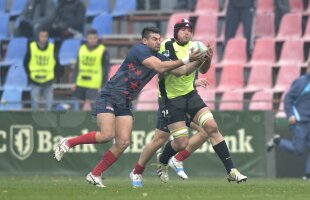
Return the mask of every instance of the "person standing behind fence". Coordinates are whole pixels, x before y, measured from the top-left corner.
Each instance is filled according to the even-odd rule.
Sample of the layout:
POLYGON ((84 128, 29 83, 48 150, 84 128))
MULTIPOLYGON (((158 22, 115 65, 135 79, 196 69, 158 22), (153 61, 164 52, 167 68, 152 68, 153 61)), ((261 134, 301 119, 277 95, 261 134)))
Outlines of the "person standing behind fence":
POLYGON ((240 22, 242 22, 243 26, 243 32, 247 42, 247 54, 248 60, 251 56, 252 48, 252 37, 253 21, 255 14, 255 0, 229 0, 226 17, 225 38, 225 43, 226 45, 229 40, 229 39, 234 38, 236 34, 240 22))
POLYGON ((84 44, 80 47, 78 55, 78 65, 75 69, 73 77, 73 82, 75 83, 72 88, 73 94, 73 99, 83 100, 83 110, 90 111, 92 106, 91 102, 95 100, 97 95, 98 91, 106 81, 110 63, 109 62, 109 56, 105 46, 97 42, 99 41, 97 32, 94 30, 89 30, 87 34, 87 39, 86 44, 84 44))
POLYGON ((40 97, 43 96, 46 104, 45 105, 46 110, 51 110, 53 98, 53 83, 55 78, 56 66, 58 66, 58 61, 56 56, 54 44, 48 41, 49 35, 47 29, 41 28, 38 34, 38 41, 34 41, 30 43, 24 61, 25 70, 26 70, 30 84, 31 89, 31 93, 32 109, 37 111, 39 108, 40 97))
MULTIPOLYGON (((300 155, 304 153, 305 145, 310 151, 310 63, 309 61, 306 74, 302 76, 297 79, 292 83, 291 87, 287 93, 284 100, 284 107, 288 120, 292 134, 292 140, 288 140, 283 138, 277 134, 267 142, 267 152, 271 151, 276 146, 290 153, 300 155)), ((304 180, 310 180, 310 152, 306 164, 304 180)))

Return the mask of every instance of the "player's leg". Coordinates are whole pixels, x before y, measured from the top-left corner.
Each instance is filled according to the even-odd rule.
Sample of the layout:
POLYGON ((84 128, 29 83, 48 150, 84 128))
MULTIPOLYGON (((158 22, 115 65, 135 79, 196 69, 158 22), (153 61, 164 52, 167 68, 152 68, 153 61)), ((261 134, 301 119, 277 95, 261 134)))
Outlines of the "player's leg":
POLYGON ((173 156, 178 152, 184 150, 188 144, 189 139, 188 136, 188 129, 186 125, 185 121, 179 121, 168 125, 169 130, 173 137, 173 140, 166 143, 162 153, 157 155, 157 165, 158 163, 157 169, 157 173, 162 182, 167 182, 169 181, 168 170, 168 163, 172 156, 173 156))
POLYGON ((153 139, 144 147, 142 152, 140 155, 139 159, 136 164, 137 166, 138 164, 138 168, 143 168, 142 170, 138 170, 136 166, 133 173, 137 174, 142 174, 146 165, 159 148, 160 149, 169 138, 170 134, 169 132, 165 132, 161 130, 157 129, 156 128, 155 133, 153 139))
POLYGON ((60 142, 56 147, 55 152, 55 157, 57 161, 60 161, 66 152, 70 150, 73 147, 80 144, 85 144, 104 143, 109 141, 114 138, 115 132, 115 117, 113 108, 107 99, 104 98, 100 99, 97 98, 96 104, 97 120, 97 124, 100 129, 100 132, 94 131, 71 138, 63 138, 60 142))
POLYGON ((101 174, 113 164, 120 156, 123 152, 128 146, 130 142, 130 138, 131 134, 133 121, 132 116, 117 116, 116 119, 116 123, 115 142, 109 150, 107 150, 102 159, 96 167, 92 170, 92 174, 96 176, 101 176, 101 174))
POLYGON ((179 177, 181 177, 183 179, 188 179, 188 177, 184 170, 183 163, 183 161, 189 157, 194 151, 201 147, 202 144, 207 140, 208 136, 206 132, 200 127, 196 124, 192 122, 190 122, 186 124, 191 127, 193 129, 197 131, 197 133, 192 136, 189 140, 189 143, 185 149, 179 152, 169 160, 169 163, 168 163, 171 168, 175 170, 179 177))
POLYGON ((136 162, 135 167, 131 173, 130 174, 130 178, 132 182, 132 186, 135 187, 142 187, 142 175, 144 171, 146 165, 159 148, 160 149, 169 138, 170 134, 169 132, 166 132, 157 128, 154 135, 153 139, 144 147, 142 153, 141 153, 138 161, 136 162))
POLYGON ((237 183, 246 181, 247 177, 243 175, 236 169, 234 167, 231 156, 226 143, 221 133, 219 132, 217 124, 213 117, 213 115, 209 109, 208 107, 204 107, 197 112, 194 118, 194 122, 196 123, 205 130, 208 134, 210 138, 210 140, 214 150, 218 156, 221 160, 228 174, 228 178, 227 176, 228 181, 237 181, 237 183))
POLYGON ((55 152, 55 157, 57 161, 60 161, 63 157, 65 153, 75 146, 81 144, 90 144, 101 143, 105 143, 113 139, 115 130, 115 118, 114 114, 110 113, 101 113, 97 115, 97 122, 100 128, 100 132, 94 131, 71 138, 63 138, 60 142, 56 147, 55 152))
POLYGON ((125 115, 123 116, 117 116, 115 120, 115 142, 110 149, 106 151, 102 158, 102 159, 91 172, 87 175, 86 180, 90 183, 95 185, 96 186, 101 187, 105 187, 102 182, 101 177, 102 173, 108 169, 112 164, 116 162, 123 152, 129 146, 133 123, 133 119, 131 115, 125 115))

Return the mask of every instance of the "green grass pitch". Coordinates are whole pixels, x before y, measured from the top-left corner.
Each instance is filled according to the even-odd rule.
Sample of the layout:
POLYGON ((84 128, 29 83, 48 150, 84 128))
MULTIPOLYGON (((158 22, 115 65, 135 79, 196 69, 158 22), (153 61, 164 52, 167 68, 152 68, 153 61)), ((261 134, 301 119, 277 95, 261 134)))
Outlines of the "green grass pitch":
POLYGON ((49 176, 43 177, 39 176, 37 177, 31 176, 27 177, 9 176, 0 176, 0 200, 65 200, 94 200, 103 199, 114 200, 147 199, 162 200, 166 199, 173 200, 191 200, 195 199, 200 200, 206 199, 210 200, 217 199, 238 200, 242 199, 253 200, 265 200, 269 199, 276 200, 290 199, 297 200, 305 200, 310 198, 310 181, 304 181, 300 179, 250 179, 245 183, 229 183, 223 178, 191 178, 187 181, 180 180, 175 177, 172 178, 169 183, 161 183, 157 177, 146 177, 144 180, 144 187, 137 189, 131 188, 129 177, 108 177, 104 180, 108 188, 97 188, 87 183, 84 177, 53 177, 49 176))

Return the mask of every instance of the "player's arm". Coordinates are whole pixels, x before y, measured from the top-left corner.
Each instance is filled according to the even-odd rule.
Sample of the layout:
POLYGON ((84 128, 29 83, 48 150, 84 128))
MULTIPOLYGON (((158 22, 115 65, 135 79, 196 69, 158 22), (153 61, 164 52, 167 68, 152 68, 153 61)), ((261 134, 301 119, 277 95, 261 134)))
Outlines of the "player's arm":
POLYGON ((173 60, 167 61, 162 61, 156 57, 154 56, 150 56, 150 57, 143 60, 142 64, 147 67, 153 69, 158 72, 161 73, 172 70, 194 61, 201 59, 203 59, 204 55, 198 51, 196 52, 190 53, 189 56, 186 57, 180 60, 171 61, 173 60))
POLYGON ((197 70, 197 68, 204 62, 199 60, 200 61, 195 61, 187 64, 175 69, 170 71, 170 73, 171 73, 176 76, 179 77, 184 75, 188 75, 192 73, 193 71, 197 70))
POLYGON ((202 63, 201 64, 199 67, 199 69, 200 73, 204 74, 207 73, 207 72, 210 68, 211 67, 211 63, 213 55, 213 51, 210 45, 208 43, 207 48, 208 46, 208 51, 206 53, 206 57, 205 55, 206 61, 202 63))

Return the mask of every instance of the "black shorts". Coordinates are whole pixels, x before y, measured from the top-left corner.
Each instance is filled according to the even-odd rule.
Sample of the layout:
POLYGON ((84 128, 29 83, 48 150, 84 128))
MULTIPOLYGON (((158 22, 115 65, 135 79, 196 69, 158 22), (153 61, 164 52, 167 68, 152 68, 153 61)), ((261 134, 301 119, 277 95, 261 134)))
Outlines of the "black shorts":
POLYGON ((133 116, 132 112, 132 108, 131 103, 121 103, 114 98, 108 95, 105 95, 99 94, 96 99, 96 103, 92 113, 92 115, 96 116, 101 113, 111 113, 115 115, 116 116, 133 116))
MULTIPOLYGON (((160 109, 158 109, 157 114, 157 121, 156 128, 164 132, 170 132, 168 128, 167 123, 160 109)), ((186 126, 189 127, 190 127, 190 124, 192 121, 189 115, 186 115, 185 118, 186 126)))
POLYGON ((159 109, 165 120, 168 125, 177 122, 182 121, 186 121, 186 117, 187 113, 190 117, 191 122, 198 111, 207 106, 198 94, 196 90, 194 90, 189 93, 185 95, 171 99, 167 99, 161 98, 159 101, 159 109))
POLYGON ((74 97, 81 100, 90 100, 94 101, 96 98, 98 94, 98 90, 96 89, 92 89, 80 87, 77 87, 74 93, 73 92, 73 97, 74 97))

